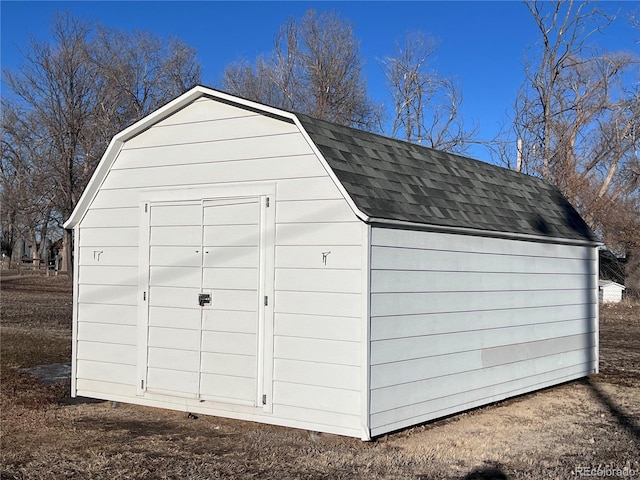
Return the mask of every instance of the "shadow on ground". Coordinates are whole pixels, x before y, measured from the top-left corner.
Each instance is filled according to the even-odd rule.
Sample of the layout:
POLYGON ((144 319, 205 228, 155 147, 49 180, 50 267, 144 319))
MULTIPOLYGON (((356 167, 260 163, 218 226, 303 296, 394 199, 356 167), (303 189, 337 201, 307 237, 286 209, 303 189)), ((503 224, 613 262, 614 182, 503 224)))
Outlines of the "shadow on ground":
POLYGON ((508 480, 507 475, 499 468, 491 468, 485 468, 475 469, 465 476, 463 480, 508 480))
POLYGON ((589 377, 584 380, 598 400, 612 415, 623 429, 633 437, 638 444, 640 444, 640 425, 638 425, 633 417, 624 412, 606 392, 595 382, 589 377))

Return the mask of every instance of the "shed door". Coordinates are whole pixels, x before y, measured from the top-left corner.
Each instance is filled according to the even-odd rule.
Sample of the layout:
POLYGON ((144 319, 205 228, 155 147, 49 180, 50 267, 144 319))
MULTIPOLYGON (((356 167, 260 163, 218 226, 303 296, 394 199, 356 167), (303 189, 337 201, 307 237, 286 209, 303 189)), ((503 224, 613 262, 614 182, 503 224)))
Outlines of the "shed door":
POLYGON ((192 202, 158 202, 150 204, 149 233, 149 281, 146 391, 253 406, 257 404, 258 390, 258 353, 260 349, 260 286, 262 257, 261 252, 261 212, 263 203, 260 197, 245 197, 192 202))

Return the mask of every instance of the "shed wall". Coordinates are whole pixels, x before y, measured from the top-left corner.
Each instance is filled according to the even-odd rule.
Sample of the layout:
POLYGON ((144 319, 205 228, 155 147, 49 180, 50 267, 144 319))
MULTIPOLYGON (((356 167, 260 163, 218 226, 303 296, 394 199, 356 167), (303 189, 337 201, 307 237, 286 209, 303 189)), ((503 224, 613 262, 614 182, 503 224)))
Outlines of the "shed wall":
POLYGON ((246 418, 360 437, 361 347, 364 225, 357 218, 295 125, 226 104, 203 98, 165 119, 125 143, 77 230, 79 236, 77 325, 76 394, 246 418), (139 199, 142 188, 231 185, 267 181, 276 184, 275 271, 266 273, 275 279, 272 365, 264 366, 273 370, 273 414, 207 410, 205 406, 155 396, 152 402, 136 396, 137 308, 141 296, 138 287, 139 199), (331 252, 323 262, 323 252, 331 252))
POLYGON ((370 416, 372 436, 589 374, 597 370, 597 253, 595 248, 425 232, 373 228, 371 250, 371 378, 370 416))

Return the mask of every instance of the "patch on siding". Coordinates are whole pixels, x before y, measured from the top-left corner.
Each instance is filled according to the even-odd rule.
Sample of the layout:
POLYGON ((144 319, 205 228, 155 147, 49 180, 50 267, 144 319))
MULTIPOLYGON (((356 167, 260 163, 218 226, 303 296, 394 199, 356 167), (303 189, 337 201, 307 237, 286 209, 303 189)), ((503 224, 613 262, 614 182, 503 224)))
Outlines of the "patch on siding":
POLYGON ((503 346, 484 349, 481 355, 483 368, 485 368, 536 358, 577 350, 593 348, 595 346, 593 336, 591 333, 569 336, 503 346))

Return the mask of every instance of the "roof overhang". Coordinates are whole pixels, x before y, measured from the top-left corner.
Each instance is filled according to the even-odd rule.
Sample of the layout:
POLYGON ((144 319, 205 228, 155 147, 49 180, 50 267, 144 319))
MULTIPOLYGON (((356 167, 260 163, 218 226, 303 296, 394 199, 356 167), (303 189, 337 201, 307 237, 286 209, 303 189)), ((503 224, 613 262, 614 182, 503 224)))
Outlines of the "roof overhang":
POLYGON ((581 246, 596 247, 603 245, 602 242, 536 235, 508 232, 485 230, 470 228, 418 223, 396 220, 370 217, 365 221, 374 226, 412 230, 428 231, 440 233, 451 233, 461 235, 496 238, 525 241, 540 243, 560 244, 581 246))

